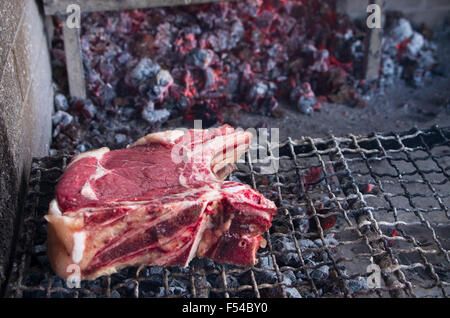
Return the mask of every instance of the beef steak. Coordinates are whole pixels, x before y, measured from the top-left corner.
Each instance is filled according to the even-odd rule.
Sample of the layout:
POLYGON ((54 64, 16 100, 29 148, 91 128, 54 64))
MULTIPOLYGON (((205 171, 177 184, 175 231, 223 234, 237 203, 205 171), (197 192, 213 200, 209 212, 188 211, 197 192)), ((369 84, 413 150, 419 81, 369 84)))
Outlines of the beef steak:
POLYGON ((93 279, 99 276, 113 273, 127 265, 176 265, 187 266, 193 257, 207 257, 216 261, 240 265, 254 265, 256 261, 256 252, 262 242, 262 235, 271 225, 271 220, 276 211, 275 204, 247 185, 230 181, 222 181, 234 170, 234 163, 249 148, 251 133, 235 130, 229 125, 209 130, 176 130, 154 133, 143 137, 125 149, 110 151, 107 147, 79 154, 73 158, 56 187, 56 197, 51 203, 46 218, 48 222, 48 254, 53 268, 60 277, 67 278, 72 272, 74 263, 79 266, 81 279, 93 279))

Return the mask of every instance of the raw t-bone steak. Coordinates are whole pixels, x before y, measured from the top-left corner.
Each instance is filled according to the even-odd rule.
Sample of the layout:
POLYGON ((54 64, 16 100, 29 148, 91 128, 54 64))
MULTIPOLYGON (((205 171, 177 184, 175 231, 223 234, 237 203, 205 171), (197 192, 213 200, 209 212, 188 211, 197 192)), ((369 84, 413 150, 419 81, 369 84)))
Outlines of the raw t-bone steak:
POLYGON ((233 171, 235 162, 248 149, 252 135, 247 132, 235 130, 229 125, 210 130, 175 130, 155 133, 147 135, 125 149, 110 151, 107 147, 79 154, 72 159, 56 188, 56 198, 51 202, 48 215, 48 253, 52 266, 59 276, 66 278, 73 272, 74 264, 78 265, 82 279, 93 279, 101 275, 113 273, 128 265, 176 265, 187 266, 193 257, 207 257, 216 261, 240 265, 255 265, 257 248, 264 243, 262 235, 271 225, 271 220, 276 211, 275 204, 247 185, 223 180, 233 171))

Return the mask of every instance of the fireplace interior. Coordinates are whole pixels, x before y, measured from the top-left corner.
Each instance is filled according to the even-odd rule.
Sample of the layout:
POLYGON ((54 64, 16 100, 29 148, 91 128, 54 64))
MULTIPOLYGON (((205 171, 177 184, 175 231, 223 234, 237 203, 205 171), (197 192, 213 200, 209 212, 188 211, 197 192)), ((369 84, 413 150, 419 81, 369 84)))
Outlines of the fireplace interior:
MULTIPOLYGON (((375 33, 366 26, 366 1, 324 0, 292 0, 194 1, 189 5, 175 1, 172 6, 163 6, 157 1, 135 1, 138 7, 129 7, 126 0, 118 7, 116 1, 74 1, 81 6, 81 29, 71 29, 65 24, 68 15, 60 10, 68 5, 65 0, 32 3, 46 33, 46 48, 51 68, 51 106, 45 111, 32 113, 43 118, 23 139, 44 135, 46 121, 51 138, 45 151, 29 151, 30 162, 16 156, 6 106, 0 103, 0 139, 5 149, 0 161, 8 163, 1 171, 1 184, 14 183, 18 185, 0 198, 0 209, 17 212, 0 214, 2 230, 12 224, 0 269, 1 295, 7 297, 180 297, 241 298, 289 297, 448 297, 450 293, 450 191, 450 101, 449 78, 450 46, 449 6, 433 0, 424 0, 413 10, 374 0, 382 9, 382 26, 378 46, 368 40, 375 33), (245 267, 216 263, 207 259, 194 259, 187 268, 154 266, 130 267, 72 288, 52 271, 46 255, 47 226, 44 218, 58 181, 73 156, 99 147, 122 148, 148 133, 181 127, 192 128, 195 120, 201 120, 203 129, 225 124, 246 129, 279 129, 280 143, 264 145, 270 159, 263 165, 248 154, 229 178, 252 186, 277 204, 278 212, 269 231, 263 235, 268 245, 259 249, 255 266, 245 267), (275 172, 267 173, 267 165, 280 167, 275 172), (370 57, 371 50, 377 50, 378 60, 370 57), (15 170, 19 159, 23 168, 15 170)), ((0 85, 9 83, 2 74, 0 85)))

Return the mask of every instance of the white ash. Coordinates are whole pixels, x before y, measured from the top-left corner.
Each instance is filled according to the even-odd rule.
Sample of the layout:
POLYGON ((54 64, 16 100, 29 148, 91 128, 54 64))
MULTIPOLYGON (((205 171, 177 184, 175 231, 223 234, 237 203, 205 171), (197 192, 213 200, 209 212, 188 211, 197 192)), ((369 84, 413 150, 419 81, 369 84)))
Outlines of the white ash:
POLYGON ((60 93, 57 93, 54 98, 54 103, 56 111, 68 111, 69 109, 69 105, 66 96, 60 93))
POLYGON ((401 18, 396 21, 395 22, 390 31, 388 34, 396 43, 403 41, 412 36, 414 32, 412 27, 409 21, 403 18, 401 18))

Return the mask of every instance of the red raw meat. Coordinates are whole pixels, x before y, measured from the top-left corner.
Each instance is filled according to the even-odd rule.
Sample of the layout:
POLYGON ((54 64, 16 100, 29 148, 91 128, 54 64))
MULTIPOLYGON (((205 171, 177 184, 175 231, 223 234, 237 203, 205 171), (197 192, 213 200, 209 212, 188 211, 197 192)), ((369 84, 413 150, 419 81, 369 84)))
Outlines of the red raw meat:
POLYGON ((52 266, 59 276, 66 278, 72 273, 66 271, 71 264, 78 264, 82 279, 93 279, 99 276, 116 272, 120 268, 132 265, 176 265, 187 266, 193 257, 207 257, 217 261, 239 265, 253 265, 257 262, 256 253, 263 240, 261 235, 271 226, 271 220, 276 211, 275 204, 247 185, 223 180, 233 171, 235 162, 249 148, 251 133, 235 130, 227 125, 211 130, 175 130, 149 134, 125 149, 110 151, 107 147, 83 153, 74 157, 56 187, 56 198, 51 202, 48 215, 48 253, 52 266))

